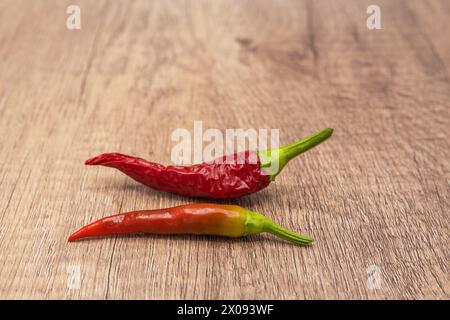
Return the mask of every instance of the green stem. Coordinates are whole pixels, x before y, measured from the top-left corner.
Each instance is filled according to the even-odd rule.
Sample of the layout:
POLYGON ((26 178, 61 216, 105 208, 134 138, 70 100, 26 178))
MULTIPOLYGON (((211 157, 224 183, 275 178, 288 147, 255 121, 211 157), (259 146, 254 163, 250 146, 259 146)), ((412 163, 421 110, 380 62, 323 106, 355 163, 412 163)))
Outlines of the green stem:
POLYGON ((296 233, 284 228, 279 225, 275 223, 273 223, 266 226, 266 232, 268 232, 290 242, 301 245, 306 245, 310 244, 315 240, 312 237, 298 233, 296 233))
POLYGON ((330 137, 333 132, 333 128, 327 128, 322 130, 292 144, 278 148, 258 152, 261 163, 261 168, 264 168, 268 173, 272 182, 288 162, 300 154, 316 146, 330 137))
POLYGON ((314 238, 298 233, 293 232, 280 226, 270 219, 259 213, 250 210, 247 212, 248 216, 246 222, 247 231, 245 235, 249 235, 261 233, 266 232, 270 233, 278 237, 293 243, 300 245, 306 245, 311 244, 314 240, 314 238))

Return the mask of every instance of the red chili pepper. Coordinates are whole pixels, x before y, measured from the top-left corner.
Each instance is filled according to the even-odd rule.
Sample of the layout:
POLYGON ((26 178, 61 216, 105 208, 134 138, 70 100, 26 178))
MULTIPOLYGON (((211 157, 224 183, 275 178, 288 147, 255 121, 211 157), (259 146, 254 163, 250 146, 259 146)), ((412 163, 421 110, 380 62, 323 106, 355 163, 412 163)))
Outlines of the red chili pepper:
POLYGON ((190 234, 213 235, 229 237, 241 237, 266 232, 271 233, 281 238, 296 244, 305 245, 312 243, 314 238, 290 231, 280 226, 268 218, 256 212, 248 210, 236 205, 198 204, 192 204, 163 209, 136 211, 115 215, 98 220, 80 229, 69 237, 69 242, 84 238, 120 234, 141 233, 164 234, 190 234))
POLYGON ((214 198, 234 198, 257 192, 267 187, 291 159, 324 141, 332 135, 333 129, 328 128, 294 143, 280 148, 256 152, 248 151, 230 156, 225 156, 210 162, 188 166, 165 166, 139 158, 117 153, 106 153, 87 160, 84 164, 91 165, 101 165, 118 169, 135 180, 149 187, 159 190, 183 195, 214 198), (274 167, 274 163, 279 165, 275 167, 275 172, 269 172, 269 168, 274 167))

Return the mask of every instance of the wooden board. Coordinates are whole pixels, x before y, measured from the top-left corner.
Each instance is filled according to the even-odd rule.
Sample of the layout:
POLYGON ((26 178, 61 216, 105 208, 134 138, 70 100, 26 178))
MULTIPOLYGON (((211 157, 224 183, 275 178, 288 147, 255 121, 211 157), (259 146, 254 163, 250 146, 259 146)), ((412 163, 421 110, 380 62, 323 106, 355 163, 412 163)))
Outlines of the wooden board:
POLYGON ((450 5, 449 0, 376 1, 382 11, 382 30, 368 30, 366 8, 374 1, 76 1, 81 9, 81 30, 66 29, 66 8, 72 1, 0 0, 0 298, 89 299, 313 299, 385 299, 450 298, 449 258, 450 142, 450 39, 448 32, 450 5), (313 235, 317 240, 313 247, 298 247, 265 235, 238 240, 192 236, 125 236, 67 244, 67 235, 92 220, 118 212, 174 206, 198 200, 152 191, 112 169, 83 166, 84 160, 99 153, 117 151, 169 164, 173 143, 169 136, 177 127, 192 130, 194 120, 202 120, 205 128, 279 128, 282 145, 328 126, 336 129, 331 140, 290 163, 274 184, 258 194, 225 203, 235 203, 264 213, 287 227, 313 235), (79 270, 80 287, 73 283, 79 270))

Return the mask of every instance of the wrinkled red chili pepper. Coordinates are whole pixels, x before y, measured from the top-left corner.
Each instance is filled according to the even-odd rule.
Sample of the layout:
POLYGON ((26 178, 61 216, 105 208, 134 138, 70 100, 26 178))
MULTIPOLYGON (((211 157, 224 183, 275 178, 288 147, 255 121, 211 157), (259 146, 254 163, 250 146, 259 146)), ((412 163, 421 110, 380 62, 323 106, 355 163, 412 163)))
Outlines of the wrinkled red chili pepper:
POLYGON ((241 237, 266 232, 271 233, 281 238, 296 244, 305 245, 312 243, 314 238, 287 230, 261 214, 235 205, 199 204, 192 204, 163 209, 136 211, 115 215, 98 220, 80 229, 69 237, 69 241, 75 241, 84 238, 120 234, 141 233, 164 234, 190 234, 213 235, 229 237, 241 237))
POLYGON ((324 141, 332 135, 333 129, 328 128, 294 143, 280 148, 256 152, 250 151, 222 157, 211 162, 203 163, 190 166, 165 166, 139 158, 117 153, 106 153, 87 160, 84 164, 91 165, 101 165, 118 169, 135 180, 149 187, 159 190, 183 195, 224 199, 239 197, 260 191, 269 185, 291 159, 324 141), (275 168, 275 172, 269 172, 271 167, 275 168))

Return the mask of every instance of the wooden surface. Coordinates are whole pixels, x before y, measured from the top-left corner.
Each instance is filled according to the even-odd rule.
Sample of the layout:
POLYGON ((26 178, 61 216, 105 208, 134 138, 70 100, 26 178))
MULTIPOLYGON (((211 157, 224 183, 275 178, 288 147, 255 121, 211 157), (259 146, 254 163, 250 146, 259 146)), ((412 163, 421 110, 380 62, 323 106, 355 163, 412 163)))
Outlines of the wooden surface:
POLYGON ((449 1, 376 1, 382 11, 382 31, 366 29, 366 7, 374 1, 77 1, 81 8, 82 30, 69 31, 66 27, 66 8, 73 1, 52 1, 0 0, 0 298, 176 299, 183 298, 277 299, 346 298, 359 299, 450 298, 449 260, 450 84, 449 1), (279 128, 282 145, 328 126, 336 129, 333 138, 292 162, 266 191, 232 202, 261 212, 289 227, 314 236, 318 241, 310 248, 297 247, 267 235, 238 240, 190 236, 131 236, 67 243, 68 234, 94 219, 122 211, 165 207, 199 201, 149 190, 113 169, 83 166, 84 160, 101 152, 118 151, 169 164, 172 132, 179 127, 192 130, 193 120, 202 120, 205 128, 279 128), (368 287, 368 266, 375 265, 381 270, 380 288, 373 290, 368 287), (79 266, 81 280, 80 289, 68 287, 68 269, 79 266))

